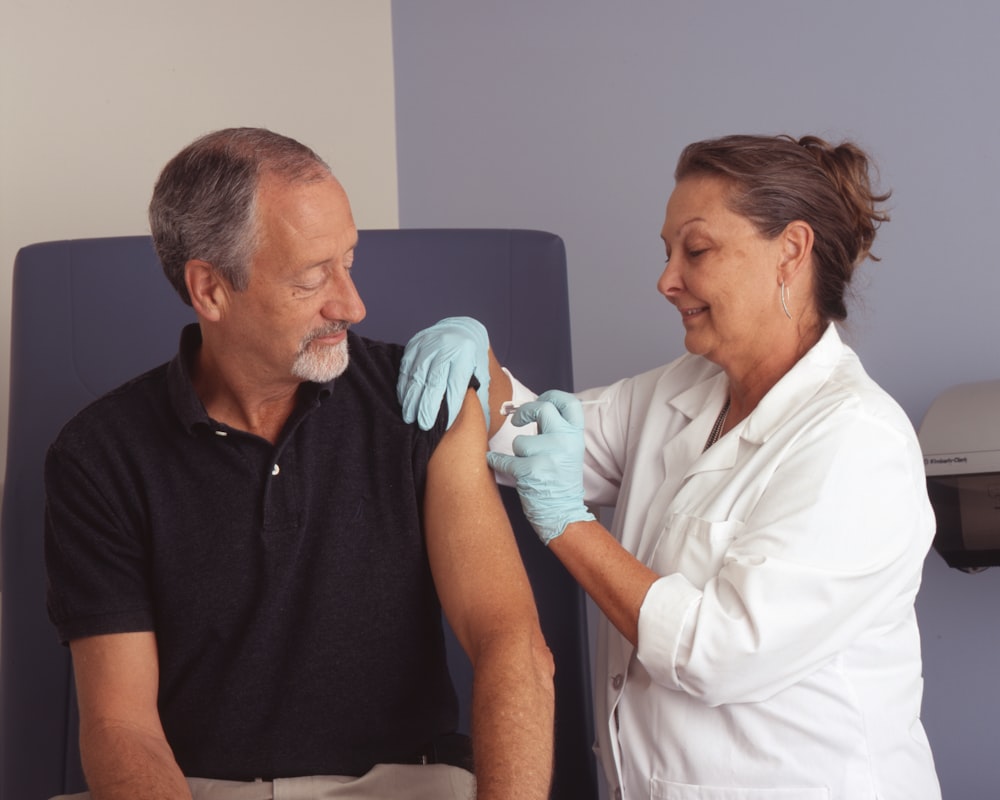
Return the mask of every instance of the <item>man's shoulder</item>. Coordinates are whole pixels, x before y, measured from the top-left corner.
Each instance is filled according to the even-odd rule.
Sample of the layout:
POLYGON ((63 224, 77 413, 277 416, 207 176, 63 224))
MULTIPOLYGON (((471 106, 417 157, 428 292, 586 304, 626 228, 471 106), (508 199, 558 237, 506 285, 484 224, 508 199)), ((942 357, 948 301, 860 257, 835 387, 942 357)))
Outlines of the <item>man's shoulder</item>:
POLYGON ((156 410, 169 402, 167 383, 168 364, 162 364, 128 380, 94 399, 77 412, 63 427, 56 440, 56 444, 66 446, 79 439, 89 439, 96 436, 106 436, 115 431, 122 432, 134 427, 142 427, 148 424, 150 417, 156 410))
POLYGON ((353 331, 348 331, 348 345, 351 363, 368 370, 397 374, 401 362, 404 349, 402 345, 371 338, 359 334, 353 331))
MULTIPOLYGON (((400 440, 410 439, 415 443, 422 442, 429 445, 431 451, 436 447, 445 432, 445 419, 443 415, 431 431, 423 431, 415 424, 408 424, 403 421, 402 410, 397 394, 397 382, 404 349, 402 345, 361 336, 352 331, 347 335, 350 358, 348 371, 340 378, 334 379, 334 384, 345 380, 353 388, 349 394, 355 397, 354 402, 363 402, 368 412, 377 414, 382 423, 387 424, 400 436, 400 440)), ((338 393, 335 387, 334 396, 338 393)))
POLYGON ((345 377, 354 382, 364 386, 366 393, 384 398, 391 406, 396 400, 396 384, 403 352, 401 345, 373 339, 349 332, 348 337, 349 367, 345 377))

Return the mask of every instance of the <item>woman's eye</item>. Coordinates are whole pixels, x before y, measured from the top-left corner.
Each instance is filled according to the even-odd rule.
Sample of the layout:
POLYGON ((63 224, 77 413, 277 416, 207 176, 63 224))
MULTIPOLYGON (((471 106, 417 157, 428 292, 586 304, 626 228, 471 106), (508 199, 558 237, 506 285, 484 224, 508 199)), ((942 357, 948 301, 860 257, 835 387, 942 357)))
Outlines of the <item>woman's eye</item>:
MULTIPOLYGON (((694 260, 705 254, 710 249, 706 247, 698 249, 685 248, 683 251, 683 255, 686 260, 694 260)), ((667 254, 664 264, 669 265, 671 261, 671 255, 667 254)))

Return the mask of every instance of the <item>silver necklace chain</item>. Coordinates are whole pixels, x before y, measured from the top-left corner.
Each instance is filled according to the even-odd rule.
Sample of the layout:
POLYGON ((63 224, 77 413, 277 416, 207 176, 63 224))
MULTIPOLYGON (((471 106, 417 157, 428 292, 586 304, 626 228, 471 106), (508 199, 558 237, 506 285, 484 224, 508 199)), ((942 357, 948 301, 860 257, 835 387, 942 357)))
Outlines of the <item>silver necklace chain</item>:
POLYGON ((707 451, 720 437, 724 425, 730 408, 730 398, 727 397, 726 401, 714 424, 702 452, 707 451))

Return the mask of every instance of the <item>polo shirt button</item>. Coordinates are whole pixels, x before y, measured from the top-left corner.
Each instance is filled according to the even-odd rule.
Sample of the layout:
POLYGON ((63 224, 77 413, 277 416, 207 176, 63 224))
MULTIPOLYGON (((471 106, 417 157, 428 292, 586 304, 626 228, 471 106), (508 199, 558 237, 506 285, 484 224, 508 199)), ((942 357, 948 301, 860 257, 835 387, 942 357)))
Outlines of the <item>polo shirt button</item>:
POLYGON ((277 476, 280 472, 280 468, 278 464, 277 463, 273 465, 272 472, 272 476, 277 476))
POLYGON ((619 690, 623 686, 624 680, 623 675, 619 673, 613 676, 612 681, 612 685, 615 690, 619 690))

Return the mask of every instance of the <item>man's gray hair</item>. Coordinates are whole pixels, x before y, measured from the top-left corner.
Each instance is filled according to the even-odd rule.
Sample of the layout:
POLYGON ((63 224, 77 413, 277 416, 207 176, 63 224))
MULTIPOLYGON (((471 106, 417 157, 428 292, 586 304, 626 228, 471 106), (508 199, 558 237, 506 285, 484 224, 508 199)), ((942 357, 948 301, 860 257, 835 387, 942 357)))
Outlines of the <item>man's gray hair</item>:
POLYGON ((322 180, 332 176, 330 168, 314 151, 293 139, 259 128, 230 128, 207 134, 194 141, 167 163, 157 180, 149 208, 149 220, 155 247, 167 277, 186 304, 192 304, 185 282, 185 266, 192 258, 208 262, 238 291, 245 290, 249 282, 249 265, 258 244, 257 193, 262 176, 272 175, 292 183, 322 180))

